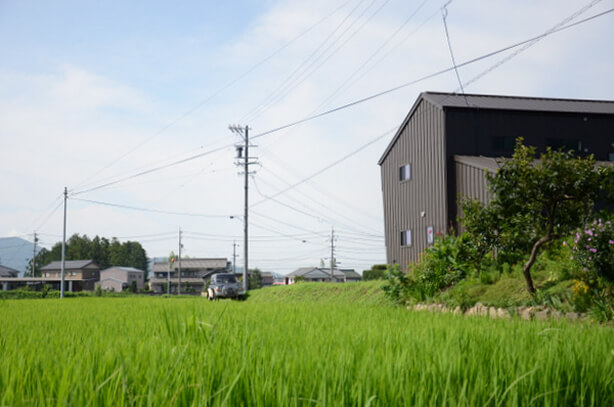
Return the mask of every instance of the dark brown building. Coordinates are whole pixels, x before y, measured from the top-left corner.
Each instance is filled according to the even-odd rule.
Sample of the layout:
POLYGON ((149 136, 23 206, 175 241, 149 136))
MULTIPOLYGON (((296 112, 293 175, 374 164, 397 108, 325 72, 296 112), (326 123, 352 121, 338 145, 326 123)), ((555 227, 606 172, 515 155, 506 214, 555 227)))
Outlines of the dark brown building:
POLYGON ((387 260, 389 264, 397 263, 404 267, 417 259, 419 254, 432 243, 436 234, 448 232, 455 223, 458 212, 457 202, 460 196, 468 195, 487 200, 484 169, 496 170, 497 161, 492 158, 511 156, 517 137, 523 137, 525 144, 536 146, 539 152, 547 147, 571 149, 582 155, 592 154, 600 161, 614 161, 614 101, 578 100, 424 92, 418 98, 379 161, 381 169, 387 260))

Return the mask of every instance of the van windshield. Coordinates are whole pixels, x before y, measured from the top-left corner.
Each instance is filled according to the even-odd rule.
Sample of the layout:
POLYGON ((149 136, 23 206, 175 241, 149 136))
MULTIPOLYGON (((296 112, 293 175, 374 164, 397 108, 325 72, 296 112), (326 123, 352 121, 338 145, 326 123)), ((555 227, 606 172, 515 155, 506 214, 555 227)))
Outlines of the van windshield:
POLYGON ((219 283, 233 283, 237 282, 236 277, 233 275, 217 275, 216 277, 216 281, 219 283))

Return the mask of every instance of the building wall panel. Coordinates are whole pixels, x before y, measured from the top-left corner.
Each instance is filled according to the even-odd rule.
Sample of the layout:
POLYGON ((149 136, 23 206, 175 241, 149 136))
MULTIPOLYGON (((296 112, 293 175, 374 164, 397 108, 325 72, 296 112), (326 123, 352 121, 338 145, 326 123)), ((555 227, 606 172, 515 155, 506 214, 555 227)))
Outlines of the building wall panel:
POLYGON ((385 230, 388 264, 398 263, 403 269, 415 261, 427 245, 427 227, 432 226, 435 233, 445 233, 447 228, 445 183, 446 175, 445 149, 443 136, 444 126, 444 119, 442 110, 423 100, 405 126, 395 145, 381 165, 382 186, 384 201, 385 230), (399 168, 406 164, 411 164, 411 180, 399 181, 399 168), (412 230, 412 246, 401 247, 401 234, 403 230, 412 230))

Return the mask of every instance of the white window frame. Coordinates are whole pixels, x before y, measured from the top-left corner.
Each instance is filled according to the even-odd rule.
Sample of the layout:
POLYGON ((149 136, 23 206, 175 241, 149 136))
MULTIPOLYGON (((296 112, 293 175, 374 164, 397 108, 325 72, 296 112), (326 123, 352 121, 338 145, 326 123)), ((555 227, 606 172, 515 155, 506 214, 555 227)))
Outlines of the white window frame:
POLYGON ((400 232, 400 242, 401 247, 411 247, 412 245, 412 231, 411 229, 407 229, 400 232))
POLYGON ((411 180, 411 164, 407 163, 399 167, 399 181, 401 182, 411 180))

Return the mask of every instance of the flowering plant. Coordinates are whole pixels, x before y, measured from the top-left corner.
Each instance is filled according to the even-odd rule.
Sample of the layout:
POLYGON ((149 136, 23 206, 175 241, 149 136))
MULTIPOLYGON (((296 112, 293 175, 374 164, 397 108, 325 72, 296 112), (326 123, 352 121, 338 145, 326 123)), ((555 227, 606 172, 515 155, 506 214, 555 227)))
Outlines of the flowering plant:
POLYGON ((576 261, 581 266, 583 271, 591 274, 596 277, 602 277, 610 281, 614 281, 614 224, 610 221, 602 221, 602 219, 598 219, 587 225, 581 230, 577 231, 574 237, 574 242, 572 247, 573 253, 572 259, 576 261))

